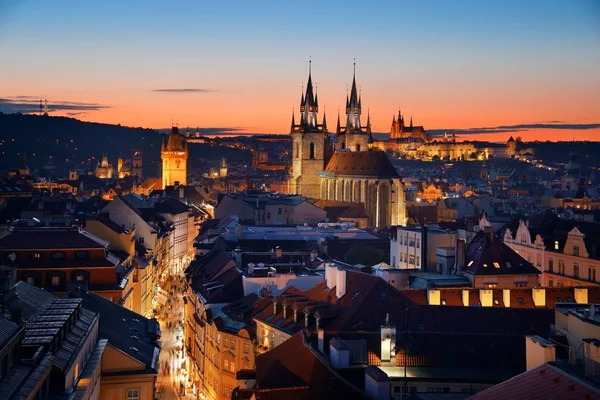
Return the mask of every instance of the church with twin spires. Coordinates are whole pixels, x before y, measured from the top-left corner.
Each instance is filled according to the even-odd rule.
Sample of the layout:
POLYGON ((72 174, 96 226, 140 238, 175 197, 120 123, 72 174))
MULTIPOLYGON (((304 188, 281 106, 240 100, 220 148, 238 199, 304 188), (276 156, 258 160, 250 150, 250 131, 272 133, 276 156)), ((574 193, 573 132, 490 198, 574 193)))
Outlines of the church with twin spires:
POLYGON ((295 113, 292 114, 290 133, 292 137, 292 162, 289 192, 296 193, 309 198, 351 203, 362 203, 368 216, 370 226, 377 227, 406 224, 406 209, 403 184, 398 173, 386 153, 372 146, 371 124, 368 112, 365 126, 361 123, 362 105, 362 96, 357 89, 355 67, 350 94, 346 96, 346 123, 342 127, 339 112, 335 133, 330 133, 327 127, 325 112, 319 119, 318 94, 313 90, 311 63, 309 63, 309 73, 306 91, 302 91, 300 106, 300 118, 297 124, 295 113))

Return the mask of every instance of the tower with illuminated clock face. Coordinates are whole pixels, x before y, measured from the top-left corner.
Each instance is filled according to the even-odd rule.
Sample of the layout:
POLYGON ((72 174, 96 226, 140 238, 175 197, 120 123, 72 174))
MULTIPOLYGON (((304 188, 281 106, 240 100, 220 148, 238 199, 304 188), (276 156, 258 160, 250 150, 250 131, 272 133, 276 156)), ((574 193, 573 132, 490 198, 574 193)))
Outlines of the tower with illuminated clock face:
POLYGON ((175 185, 177 183, 180 185, 187 185, 187 165, 188 151, 187 142, 183 141, 178 129, 175 125, 172 129, 170 133, 166 144, 162 142, 161 150, 162 168, 162 186, 163 190, 167 186, 175 185))

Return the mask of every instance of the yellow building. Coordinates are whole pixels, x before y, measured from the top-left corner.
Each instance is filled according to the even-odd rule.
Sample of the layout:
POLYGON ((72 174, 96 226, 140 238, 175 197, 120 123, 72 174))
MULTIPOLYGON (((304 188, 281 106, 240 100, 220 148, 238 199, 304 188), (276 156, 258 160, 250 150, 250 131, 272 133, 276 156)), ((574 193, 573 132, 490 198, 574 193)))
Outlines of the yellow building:
POLYGON ((161 149, 162 169, 162 186, 163 190, 167 186, 175 185, 177 183, 180 185, 187 185, 187 164, 188 152, 187 143, 183 141, 181 136, 177 127, 173 127, 169 136, 166 145, 163 141, 161 149))
POLYGON ((254 330, 244 323, 232 320, 224 314, 211 319, 208 311, 203 314, 203 319, 207 321, 206 330, 204 370, 204 384, 207 398, 217 400, 227 400, 231 399, 232 390, 238 386, 236 372, 243 369, 255 369, 255 358, 253 344, 254 330))
POLYGON ((114 170, 112 165, 110 164, 106 155, 104 155, 101 160, 98 164, 96 168, 96 177, 100 178, 101 179, 112 179, 114 170))

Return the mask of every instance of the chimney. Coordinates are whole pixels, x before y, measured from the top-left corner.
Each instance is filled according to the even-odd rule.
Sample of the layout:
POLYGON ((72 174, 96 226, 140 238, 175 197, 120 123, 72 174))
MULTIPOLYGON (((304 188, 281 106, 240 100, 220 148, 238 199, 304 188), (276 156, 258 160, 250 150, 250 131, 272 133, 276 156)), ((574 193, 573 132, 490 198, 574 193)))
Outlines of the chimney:
POLYGON ((310 312, 308 308, 309 307, 305 307, 303 311, 304 312, 305 328, 309 328, 310 320, 310 312))
POLYGON ((241 250, 238 246, 234 251, 234 255, 235 261, 238 267, 241 268, 242 266, 242 255, 241 250))
POLYGON ((511 290, 509 289, 503 289, 503 301, 506 308, 510 307, 511 290))
POLYGON ((577 304, 587 304, 588 302, 588 289, 586 288, 574 288, 574 298, 577 304))
POLYGON ((324 351, 324 330, 322 329, 318 329, 317 334, 318 332, 318 348, 319 350, 323 355, 324 351))
POLYGON ((273 314, 276 315, 278 313, 279 309, 278 305, 279 301, 277 297, 273 297, 273 314))
POLYGON ((427 296, 428 304, 431 305, 440 305, 441 303, 441 294, 440 290, 436 289, 428 289, 427 292, 427 296))
POLYGON ((180 186, 179 187, 179 197, 180 199, 184 199, 185 195, 184 197, 184 187, 180 186))
POLYGON ((545 307, 546 305, 546 296, 545 289, 543 288, 533 288, 532 291, 532 295, 533 301, 536 307, 545 307))
POLYGON ((331 366, 335 369, 341 369, 349 367, 349 363, 350 353, 348 347, 345 342, 338 338, 334 337, 329 341, 330 347, 330 362, 331 366))
POLYGON ((455 270, 457 271, 463 268, 466 264, 466 259, 465 261, 466 255, 465 256, 466 248, 466 240, 462 238, 458 238, 457 241, 456 245, 455 266, 455 270))
POLYGON ((247 270, 249 275, 252 276, 253 274, 254 269, 255 265, 254 263, 249 263, 248 266, 247 270))
POLYGON ((391 384, 388 375, 377 366, 370 366, 365 369, 365 392, 368 397, 375 400, 387 400, 391 398, 391 384))
POLYGON ((495 235, 493 227, 489 226, 485 226, 485 231, 488 236, 488 239, 490 243, 494 241, 495 237, 495 235))
POLYGON ((336 285, 337 275, 337 267, 332 263, 327 263, 325 269, 325 275, 328 289, 332 289, 336 285))
POLYGON ((462 292, 462 299, 463 305, 467 307, 470 305, 469 300, 469 290, 467 289, 463 289, 462 292))
POLYGON ((339 299, 343 297, 346 293, 346 274, 347 274, 345 269, 341 267, 339 267, 338 269, 337 267, 336 280, 336 297, 339 299))
POLYGON ((283 258, 282 257, 282 248, 281 250, 280 246, 277 246, 275 250, 275 255, 277 259, 283 258))
POLYGON ((536 368, 545 363, 556 361, 556 348, 555 344, 548 340, 536 335, 525 336, 526 344, 526 365, 527 371, 536 368))

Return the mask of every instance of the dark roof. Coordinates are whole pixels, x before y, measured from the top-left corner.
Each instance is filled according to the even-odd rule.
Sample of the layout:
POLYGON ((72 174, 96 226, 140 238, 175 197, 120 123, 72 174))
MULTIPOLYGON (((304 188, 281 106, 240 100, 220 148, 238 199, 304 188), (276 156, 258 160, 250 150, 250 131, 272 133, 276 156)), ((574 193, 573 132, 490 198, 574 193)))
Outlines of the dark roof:
POLYGON ((332 174, 344 176, 363 176, 383 178, 400 178, 394 166, 385 152, 378 150, 368 150, 366 151, 343 151, 335 152, 326 167, 324 172, 332 174))
POLYGON ((160 350, 160 344, 156 341, 160 335, 158 322, 154 319, 148 319, 122 306, 91 292, 79 290, 68 293, 70 297, 81 298, 83 307, 96 313, 100 314, 99 332, 100 338, 107 339, 109 344, 145 365, 148 373, 158 373, 158 358, 160 350))
POLYGON ((514 377, 508 380, 476 394, 468 399, 505 400, 503 399, 554 400, 575 400, 600 398, 600 390, 597 385, 591 384, 564 371, 551 363, 547 363, 514 377))
POLYGON ((190 208, 186 204, 176 199, 172 198, 169 198, 155 205, 155 209, 158 213, 171 214, 175 214, 190 213, 190 208))
POLYGON ((468 245, 466 251, 466 264, 463 268, 463 272, 478 275, 523 275, 540 274, 539 270, 513 250, 492 232, 480 231, 475 236, 468 245))
POLYGON ((309 387, 310 398, 345 399, 358 399, 367 397, 363 393, 346 381, 323 360, 316 353, 306 341, 302 332, 298 332, 289 339, 265 354, 257 356, 256 365, 257 389, 264 389, 309 387))
POLYGON ((193 261, 188 267, 185 272, 192 288, 195 292, 200 293, 207 303, 227 303, 241 299, 244 295, 242 279, 242 275, 235 267, 235 263, 227 254, 220 250, 211 250, 208 254, 193 261))
POLYGON ((165 151, 184 151, 184 147, 182 143, 182 139, 178 129, 178 127, 172 127, 172 129, 167 142, 165 151))
POLYGON ((52 227, 11 227, 6 232, 0 233, 0 249, 104 249, 105 246, 93 239, 91 235, 81 232, 78 228, 52 227))
POLYGON ((5 318, 0 317, 0 350, 18 334, 21 328, 15 323, 5 318))

